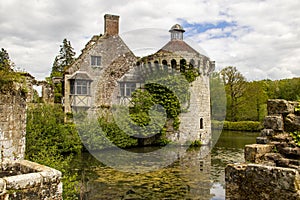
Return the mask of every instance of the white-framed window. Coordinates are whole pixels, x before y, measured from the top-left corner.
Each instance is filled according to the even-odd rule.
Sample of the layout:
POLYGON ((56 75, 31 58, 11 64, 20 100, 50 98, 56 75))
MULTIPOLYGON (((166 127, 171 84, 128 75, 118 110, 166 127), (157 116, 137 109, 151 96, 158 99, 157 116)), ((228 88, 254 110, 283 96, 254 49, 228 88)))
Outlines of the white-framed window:
POLYGON ((91 56, 91 66, 101 66, 101 56, 91 56))
POLYGON ((90 85, 91 81, 87 80, 71 80, 70 85, 70 91, 71 95, 90 95, 90 85))
POLYGON ((121 82, 120 85, 120 95, 123 96, 131 96, 132 92, 134 92, 136 89, 136 83, 127 82, 125 83, 126 82, 121 82))

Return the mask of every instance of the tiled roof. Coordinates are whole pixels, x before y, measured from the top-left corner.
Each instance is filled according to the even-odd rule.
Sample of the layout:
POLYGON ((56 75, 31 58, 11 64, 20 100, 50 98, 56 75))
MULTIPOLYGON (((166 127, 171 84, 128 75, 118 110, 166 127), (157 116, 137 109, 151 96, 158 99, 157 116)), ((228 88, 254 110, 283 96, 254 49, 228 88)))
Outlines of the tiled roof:
POLYGON ((76 72, 78 73, 74 73, 76 74, 74 75, 70 78, 69 79, 84 80, 92 80, 88 75, 87 73, 83 72, 76 72))

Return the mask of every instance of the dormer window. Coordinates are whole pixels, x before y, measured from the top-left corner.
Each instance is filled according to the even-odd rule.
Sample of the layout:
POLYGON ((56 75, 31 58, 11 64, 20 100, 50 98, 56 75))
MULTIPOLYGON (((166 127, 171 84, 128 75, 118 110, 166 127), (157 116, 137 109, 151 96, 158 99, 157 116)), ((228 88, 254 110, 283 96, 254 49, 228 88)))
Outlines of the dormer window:
POLYGON ((70 80, 70 94, 73 95, 90 95, 91 91, 90 93, 90 85, 91 81, 83 80, 70 80))
POLYGON ((91 66, 93 66, 97 67, 101 66, 101 56, 91 56, 91 66))

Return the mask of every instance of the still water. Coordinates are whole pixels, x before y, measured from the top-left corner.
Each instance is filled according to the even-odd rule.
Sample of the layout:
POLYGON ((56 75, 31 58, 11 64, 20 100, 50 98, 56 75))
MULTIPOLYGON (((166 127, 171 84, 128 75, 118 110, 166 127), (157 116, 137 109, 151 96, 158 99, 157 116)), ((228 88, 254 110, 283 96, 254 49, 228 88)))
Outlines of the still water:
MULTIPOLYGON (((83 154, 82 157, 75 160, 79 169, 78 172, 82 177, 81 198, 90 200, 141 199, 186 199, 221 200, 225 199, 225 176, 224 169, 228 163, 244 162, 244 145, 254 143, 258 133, 223 131, 218 141, 211 151, 207 147, 203 147, 187 151, 183 150, 178 152, 176 161, 169 165, 155 170, 143 173, 125 172, 106 166, 89 154, 83 154), (183 155, 182 151, 186 152, 183 155)), ((153 148, 139 148, 130 150, 136 153, 154 151, 153 148)), ((114 158, 114 151, 106 152, 114 158)), ((137 166, 128 166, 131 167, 139 167, 137 166)))

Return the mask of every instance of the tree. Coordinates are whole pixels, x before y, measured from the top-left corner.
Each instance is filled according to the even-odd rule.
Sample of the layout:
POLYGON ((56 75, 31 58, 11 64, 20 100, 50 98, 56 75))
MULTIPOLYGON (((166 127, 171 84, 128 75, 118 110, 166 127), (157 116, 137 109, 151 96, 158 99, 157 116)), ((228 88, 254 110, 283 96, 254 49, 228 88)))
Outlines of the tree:
MULTIPOLYGON (((59 55, 56 56, 52 67, 52 71, 49 80, 49 82, 52 83, 52 82, 51 78, 56 77, 63 77, 64 70, 74 62, 75 58, 74 59, 75 53, 71 44, 67 39, 64 39, 62 45, 60 45, 60 50, 59 55)), ((54 102, 57 103, 61 103, 62 95, 62 83, 56 83, 54 86, 54 102)))
POLYGON ((23 80, 20 75, 20 74, 13 71, 13 67, 14 65, 12 61, 10 60, 9 55, 6 50, 2 48, 0 52, 0 90, 3 91, 10 91, 14 89, 13 84, 14 81, 21 82, 23 82, 23 80))
POLYGON ((227 110, 227 120, 232 121, 237 121, 238 106, 240 102, 239 101, 245 91, 246 80, 244 76, 236 69, 236 67, 229 66, 221 70, 221 74, 225 88, 227 95, 228 93, 227 110))
POLYGON ((266 105, 268 97, 266 92, 265 89, 265 85, 266 85, 264 81, 253 81, 251 82, 247 82, 245 87, 246 87, 243 97, 241 97, 241 105, 239 106, 238 113, 238 120, 241 121, 249 120, 252 121, 259 121, 263 120, 263 119, 267 113, 266 112, 266 105))
POLYGON ((71 45, 70 41, 69 41, 65 38, 62 45, 60 45, 60 48, 59 55, 55 57, 55 59, 52 68, 51 77, 56 77, 54 76, 62 77, 63 75, 64 70, 73 63, 75 54, 73 47, 71 45))
POLYGON ((10 60, 9 55, 6 50, 2 48, 0 52, 0 70, 12 71, 12 62, 10 60))

